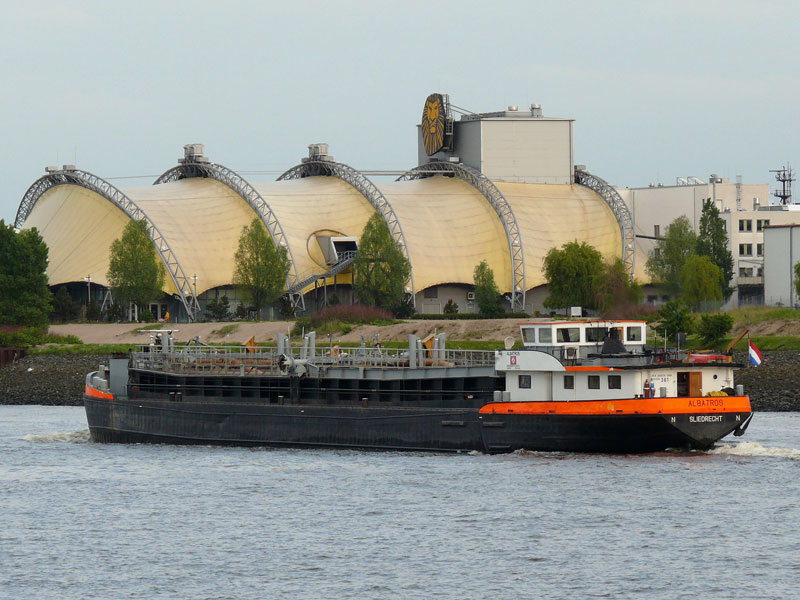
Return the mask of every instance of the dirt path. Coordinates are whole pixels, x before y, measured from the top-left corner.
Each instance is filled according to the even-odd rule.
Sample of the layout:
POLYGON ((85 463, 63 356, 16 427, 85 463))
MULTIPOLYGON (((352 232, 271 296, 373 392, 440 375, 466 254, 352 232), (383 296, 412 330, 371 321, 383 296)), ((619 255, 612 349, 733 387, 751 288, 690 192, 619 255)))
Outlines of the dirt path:
MULTIPOLYGON (((338 334, 333 335, 333 341, 359 341, 362 335, 369 342, 377 332, 383 341, 397 341, 406 340, 409 334, 424 336, 428 334, 445 332, 450 340, 503 340, 506 336, 519 337, 519 319, 455 320, 413 320, 390 326, 366 326, 356 327, 346 335, 338 334)), ((255 322, 174 324, 176 341, 184 342, 197 336, 206 342, 239 344, 254 336, 257 342, 264 342, 276 339, 279 333, 285 333, 293 327, 294 321, 255 322)), ((146 343, 149 337, 148 330, 140 331, 140 327, 132 323, 114 324, 68 324, 51 326, 50 331, 60 335, 75 335, 85 343, 95 344, 146 343)), ((164 329, 171 327, 165 323, 164 329)))

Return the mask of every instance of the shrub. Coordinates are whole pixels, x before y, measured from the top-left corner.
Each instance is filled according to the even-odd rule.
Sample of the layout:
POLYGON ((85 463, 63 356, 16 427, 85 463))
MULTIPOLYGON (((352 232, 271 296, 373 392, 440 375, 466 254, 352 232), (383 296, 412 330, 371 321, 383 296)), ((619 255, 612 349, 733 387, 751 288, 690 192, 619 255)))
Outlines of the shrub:
POLYGON ((450 298, 443 308, 443 313, 449 315, 458 313, 458 304, 451 299, 450 298))
POLYGON ((392 314, 388 311, 374 306, 358 305, 337 305, 328 307, 310 318, 310 323, 312 327, 317 327, 329 321, 338 321, 343 323, 380 325, 391 324, 393 320, 392 314))
POLYGON ((729 314, 722 313, 720 314, 701 314, 699 326, 697 328, 697 332, 700 336, 702 341, 705 345, 712 346, 716 344, 731 331, 733 324, 733 319, 729 314))
POLYGON ((153 314, 149 309, 146 308, 139 311, 139 321, 142 322, 149 322, 147 323, 153 322, 156 320, 153 314))
POLYGON ((45 338, 46 329, 38 327, 4 327, 0 329, 0 347, 28 347, 42 344, 45 338))

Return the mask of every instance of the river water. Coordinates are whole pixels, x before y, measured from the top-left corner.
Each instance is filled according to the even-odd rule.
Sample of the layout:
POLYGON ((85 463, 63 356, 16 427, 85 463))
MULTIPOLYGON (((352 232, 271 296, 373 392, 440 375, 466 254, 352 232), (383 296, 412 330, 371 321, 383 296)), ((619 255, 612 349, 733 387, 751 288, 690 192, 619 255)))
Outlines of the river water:
POLYGON ((743 438, 726 439, 713 452, 627 456, 520 453, 502 456, 91 444, 82 407, 0 406, 0 599, 173 598, 257 599, 266 598, 800 598, 800 413, 758 413, 743 438))

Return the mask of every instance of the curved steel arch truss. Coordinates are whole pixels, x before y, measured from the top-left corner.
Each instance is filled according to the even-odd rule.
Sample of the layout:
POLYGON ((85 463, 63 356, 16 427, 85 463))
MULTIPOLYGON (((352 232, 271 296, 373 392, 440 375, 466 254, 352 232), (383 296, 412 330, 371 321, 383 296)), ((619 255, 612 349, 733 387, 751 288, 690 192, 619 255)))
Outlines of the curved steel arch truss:
POLYGON ((331 176, 342 180, 351 185, 369 201, 386 223, 393 238, 400 248, 410 267, 410 273, 407 290, 410 289, 412 301, 415 305, 415 289, 413 275, 413 266, 411 262, 405 237, 400 223, 394 210, 388 200, 372 181, 355 169, 345 164, 329 160, 313 160, 309 159, 284 172, 277 180, 289 180, 315 176, 331 176))
POLYGON ((511 260, 512 276, 511 306, 513 311, 523 311, 525 306, 526 283, 525 276, 524 251, 518 223, 510 205, 500 190, 496 187, 492 181, 479 171, 464 165, 445 162, 432 162, 410 170, 398 178, 397 181, 419 179, 436 175, 444 175, 455 176, 476 188, 490 204, 500 218, 506 232, 511 260))
POLYGON ((611 209, 618 223, 622 239, 622 260, 630 279, 633 280, 635 263, 635 236, 632 216, 627 206, 615 188, 599 177, 583 170, 575 170, 575 182, 591 189, 600 195, 611 209))
POLYGON ((97 176, 82 170, 68 170, 49 173, 38 180, 28 189, 22 200, 15 219, 15 227, 20 228, 27 219, 40 197, 48 190, 59 185, 76 185, 95 192, 118 207, 134 221, 144 220, 148 234, 165 266, 179 293, 181 302, 186 310, 190 320, 194 320, 200 306, 192 292, 191 284, 170 245, 147 214, 123 192, 110 183, 97 176))
POLYGON ((233 171, 219 164, 198 162, 186 162, 170 169, 157 178, 153 185, 162 184, 190 178, 210 178, 224 184, 239 194, 241 198, 245 200, 257 214, 268 230, 276 246, 285 248, 290 261, 291 266, 286 283, 293 305, 304 310, 305 306, 302 294, 293 291, 299 279, 298 272, 291 248, 278 218, 261 195, 249 182, 233 171))

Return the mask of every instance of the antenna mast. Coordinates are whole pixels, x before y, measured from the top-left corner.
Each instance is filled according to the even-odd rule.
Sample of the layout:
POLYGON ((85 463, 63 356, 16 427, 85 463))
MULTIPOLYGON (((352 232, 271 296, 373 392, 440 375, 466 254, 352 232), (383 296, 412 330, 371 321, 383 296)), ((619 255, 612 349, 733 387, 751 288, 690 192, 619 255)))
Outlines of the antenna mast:
POLYGON ((770 170, 770 172, 776 173, 775 179, 782 184, 781 190, 777 190, 774 192, 774 196, 780 199, 780 204, 785 205, 791 203, 792 192, 791 187, 792 181, 794 181, 793 172, 790 166, 787 164, 784 168, 777 170, 770 170))

